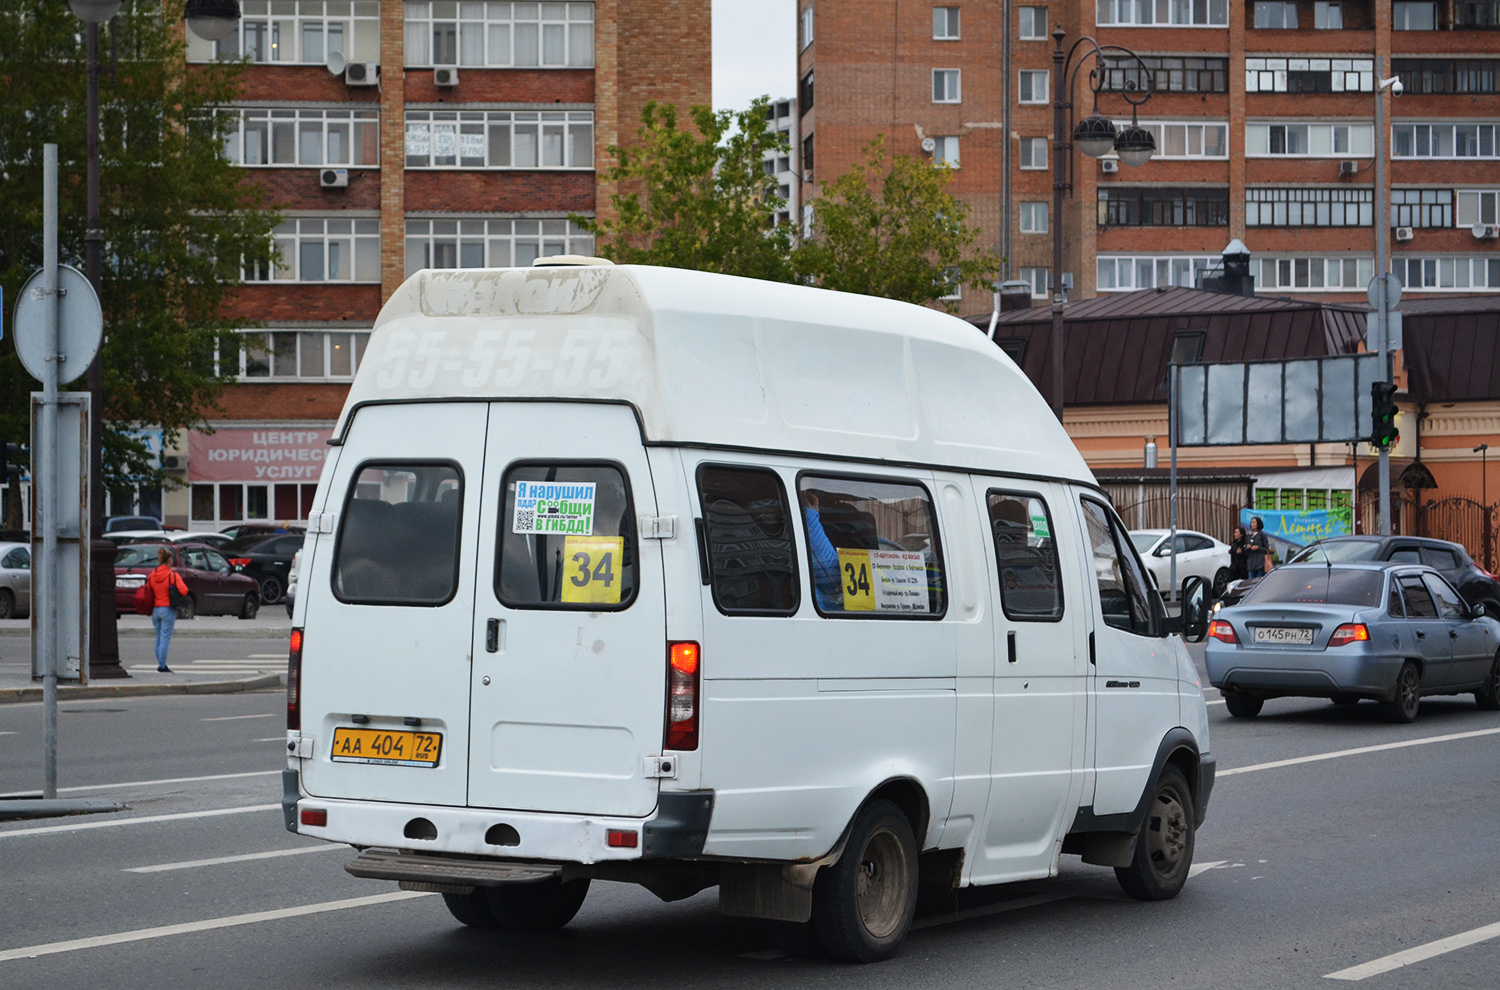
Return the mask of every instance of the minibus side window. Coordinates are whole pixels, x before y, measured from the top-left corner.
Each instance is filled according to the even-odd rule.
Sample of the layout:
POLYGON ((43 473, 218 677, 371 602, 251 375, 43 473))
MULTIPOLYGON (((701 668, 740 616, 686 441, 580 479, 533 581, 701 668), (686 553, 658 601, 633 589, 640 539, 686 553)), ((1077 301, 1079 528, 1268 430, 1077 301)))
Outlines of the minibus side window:
POLYGON ((455 596, 458 580, 463 478, 458 466, 451 463, 402 463, 368 463, 358 470, 342 515, 333 571, 333 591, 340 601, 355 604, 422 606, 443 605, 455 596))
POLYGON ((945 581, 932 502, 926 488, 913 483, 866 478, 801 475, 797 481, 807 542, 813 598, 819 613, 826 616, 888 618, 940 618, 946 609, 945 581))
POLYGON ((633 510, 624 468, 612 463, 534 462, 512 464, 503 478, 504 499, 500 508, 494 586, 498 599, 508 607, 612 611, 628 608, 635 598, 638 585, 638 552, 633 510))
POLYGON ((725 615, 748 614, 789 616, 796 612, 800 603, 800 589, 786 494, 780 478, 771 470, 702 464, 696 473, 703 514, 708 562, 714 603, 725 615))
POLYGON ((1102 614, 1106 624, 1144 635, 1154 635, 1152 611, 1141 566, 1134 555, 1133 547, 1118 526, 1110 519, 1108 511, 1101 504, 1086 498, 1082 502, 1099 590, 1102 614))
POLYGON ((987 497, 989 514, 997 559, 1002 606, 1007 617, 1019 621, 1057 621, 1063 616, 1062 586, 1060 582, 1056 538, 1046 503, 1039 494, 990 490, 987 497))

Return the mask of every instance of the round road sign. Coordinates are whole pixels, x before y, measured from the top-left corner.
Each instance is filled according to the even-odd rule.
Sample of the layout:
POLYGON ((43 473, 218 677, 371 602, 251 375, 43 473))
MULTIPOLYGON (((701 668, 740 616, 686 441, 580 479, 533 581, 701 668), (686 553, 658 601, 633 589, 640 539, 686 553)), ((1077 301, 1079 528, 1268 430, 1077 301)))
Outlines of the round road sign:
MULTIPOLYGON (((97 295, 83 274, 70 266, 58 265, 58 335, 57 350, 62 359, 58 363, 58 385, 70 383, 84 374, 98 352, 102 337, 102 310, 97 295)), ((39 380, 44 380, 47 361, 49 357, 46 336, 46 307, 50 302, 42 293, 42 273, 39 269, 24 284, 16 303, 14 332, 17 353, 27 371, 39 380)))

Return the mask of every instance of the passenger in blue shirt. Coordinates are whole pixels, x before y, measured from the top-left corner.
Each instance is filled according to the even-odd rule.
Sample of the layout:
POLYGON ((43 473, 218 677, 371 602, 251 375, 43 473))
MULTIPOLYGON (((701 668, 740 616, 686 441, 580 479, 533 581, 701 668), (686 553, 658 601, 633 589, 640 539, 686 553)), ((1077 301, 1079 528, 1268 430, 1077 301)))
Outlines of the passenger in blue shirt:
POLYGON ((810 554, 814 596, 817 607, 823 611, 843 611, 843 602, 839 561, 837 551, 829 539, 821 523, 819 498, 815 493, 808 491, 803 493, 805 502, 804 514, 810 554))

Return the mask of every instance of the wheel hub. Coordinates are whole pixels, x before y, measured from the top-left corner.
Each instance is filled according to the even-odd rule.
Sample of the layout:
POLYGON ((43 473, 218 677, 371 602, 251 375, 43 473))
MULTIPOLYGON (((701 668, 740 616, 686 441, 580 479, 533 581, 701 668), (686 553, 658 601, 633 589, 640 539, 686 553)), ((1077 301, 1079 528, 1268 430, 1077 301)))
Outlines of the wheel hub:
POLYGON ((902 879, 907 873, 906 852, 898 837, 890 829, 881 829, 871 836, 862 854, 857 877, 857 908, 864 927, 875 938, 885 938, 895 932, 902 922, 905 905, 902 879))
POLYGON ((1188 837, 1187 817, 1183 805, 1175 794, 1163 794, 1160 799, 1160 805, 1149 823, 1148 836, 1148 848, 1151 859, 1161 873, 1171 873, 1186 852, 1188 837))

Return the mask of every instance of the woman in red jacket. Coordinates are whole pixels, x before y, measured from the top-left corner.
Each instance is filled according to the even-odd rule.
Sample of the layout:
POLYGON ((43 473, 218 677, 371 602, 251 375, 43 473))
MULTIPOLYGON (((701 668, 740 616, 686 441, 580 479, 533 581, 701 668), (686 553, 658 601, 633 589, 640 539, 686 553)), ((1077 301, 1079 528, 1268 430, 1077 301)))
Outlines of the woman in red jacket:
POLYGON ((162 546, 158 551, 158 565, 147 578, 147 584, 153 604, 152 621, 156 636, 155 649, 159 672, 171 672, 167 664, 168 650, 178 613, 171 603, 170 588, 175 586, 180 595, 187 596, 188 589, 184 581, 172 568, 172 551, 162 546))

